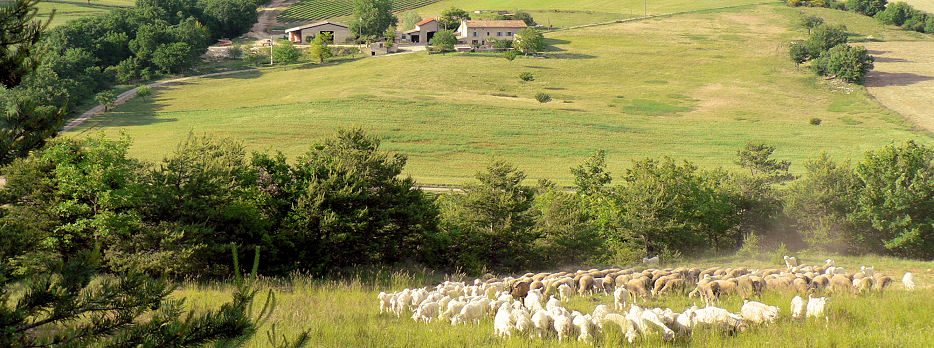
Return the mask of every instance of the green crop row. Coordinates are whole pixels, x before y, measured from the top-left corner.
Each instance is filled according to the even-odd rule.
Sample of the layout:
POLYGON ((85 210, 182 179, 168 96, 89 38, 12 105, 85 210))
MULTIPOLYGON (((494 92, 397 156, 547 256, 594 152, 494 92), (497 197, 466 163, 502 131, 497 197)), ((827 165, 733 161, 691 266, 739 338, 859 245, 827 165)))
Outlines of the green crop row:
MULTIPOLYGON (((292 22, 318 20, 335 17, 349 15, 352 13, 352 0, 302 0, 282 12, 278 17, 279 22, 292 22)), ((425 6, 440 0, 398 0, 394 2, 393 10, 398 12, 425 6)))

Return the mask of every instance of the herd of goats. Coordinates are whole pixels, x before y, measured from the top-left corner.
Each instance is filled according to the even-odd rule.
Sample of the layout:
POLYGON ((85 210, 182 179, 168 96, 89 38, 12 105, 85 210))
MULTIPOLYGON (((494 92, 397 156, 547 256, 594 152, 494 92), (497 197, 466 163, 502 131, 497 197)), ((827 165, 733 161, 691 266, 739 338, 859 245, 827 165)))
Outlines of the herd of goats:
MULTIPOLYGON (((524 334, 542 337, 557 337, 558 341, 576 338, 580 341, 591 342, 607 324, 617 325, 630 343, 644 336, 658 334, 666 340, 691 334, 695 327, 704 326, 733 333, 744 330, 749 326, 773 323, 779 316, 779 307, 749 300, 765 291, 793 291, 798 293, 791 302, 791 318, 827 318, 824 310, 828 297, 811 297, 834 293, 856 294, 873 291, 883 292, 894 280, 890 277, 863 265, 857 272, 849 272, 828 259, 824 266, 800 265, 794 257, 784 256, 786 267, 782 269, 756 269, 717 267, 707 269, 689 268, 648 268, 638 272, 633 269, 580 270, 576 272, 528 273, 519 277, 476 279, 471 283, 446 281, 434 287, 407 289, 393 293, 381 292, 378 296, 380 313, 391 313, 398 317, 411 312, 415 321, 448 320, 453 325, 478 322, 493 315, 495 335, 501 337, 524 334), (667 293, 686 293, 705 302, 705 308, 692 306, 679 313, 667 308, 643 308, 637 304, 667 293), (592 296, 596 293, 613 294, 613 308, 601 303, 589 315, 567 310, 564 305, 575 293, 581 296, 592 296), (722 296, 731 294, 742 296, 744 303, 739 314, 714 306, 722 296)), ((905 273, 901 280, 908 291, 915 288, 913 274, 905 273)), ((642 260, 648 266, 658 266, 658 257, 642 260)))

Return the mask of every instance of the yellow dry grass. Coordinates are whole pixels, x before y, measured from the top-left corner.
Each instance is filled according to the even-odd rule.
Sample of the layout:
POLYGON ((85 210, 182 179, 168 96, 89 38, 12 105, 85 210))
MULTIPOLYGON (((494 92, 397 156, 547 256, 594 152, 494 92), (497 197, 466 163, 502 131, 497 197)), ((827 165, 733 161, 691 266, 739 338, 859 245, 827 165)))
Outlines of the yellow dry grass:
POLYGON ((925 129, 934 132, 934 46, 929 42, 868 42, 862 44, 876 57, 875 68, 867 77, 865 83, 869 92, 880 102, 887 107, 903 115, 925 129))
POLYGON ((934 13, 934 0, 904 0, 909 4, 917 9, 931 13, 934 13))

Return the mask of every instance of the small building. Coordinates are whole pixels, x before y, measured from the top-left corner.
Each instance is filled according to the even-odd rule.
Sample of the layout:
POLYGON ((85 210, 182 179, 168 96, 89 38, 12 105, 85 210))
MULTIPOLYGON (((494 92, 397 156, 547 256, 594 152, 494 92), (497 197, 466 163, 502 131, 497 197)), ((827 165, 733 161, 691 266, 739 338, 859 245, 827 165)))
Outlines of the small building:
POLYGON ((320 33, 330 33, 333 38, 333 42, 338 44, 347 42, 351 38, 351 34, 347 25, 340 23, 325 21, 314 23, 291 28, 285 30, 289 40, 294 43, 306 43, 311 41, 320 33))
POLYGON ((381 40, 376 42, 371 43, 368 45, 364 46, 361 50, 364 55, 375 56, 389 54, 398 52, 398 47, 394 45, 392 46, 387 46, 385 41, 381 40))
POLYGON ((521 30, 528 27, 524 21, 520 20, 467 20, 462 22, 458 30, 458 40, 463 43, 469 44, 475 47, 490 47, 495 41, 502 40, 514 40, 515 35, 521 30))
POLYGON ((428 44, 436 32, 440 30, 439 22, 434 18, 427 18, 417 23, 414 29, 403 32, 402 41, 405 42, 420 44, 428 44))

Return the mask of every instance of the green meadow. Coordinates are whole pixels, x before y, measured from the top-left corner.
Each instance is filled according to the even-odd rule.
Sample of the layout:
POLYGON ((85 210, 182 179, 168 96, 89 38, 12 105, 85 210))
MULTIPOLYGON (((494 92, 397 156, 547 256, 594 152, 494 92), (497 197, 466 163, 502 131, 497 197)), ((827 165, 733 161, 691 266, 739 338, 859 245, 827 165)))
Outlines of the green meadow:
POLYGON ((50 24, 53 27, 63 24, 68 21, 88 16, 105 14, 115 9, 126 7, 131 7, 135 4, 135 0, 94 0, 90 1, 82 0, 42 0, 39 4, 39 18, 43 19, 47 19, 54 9, 55 13, 50 24))
MULTIPOLYGON (((619 329, 611 324, 606 325, 602 335, 592 345, 574 341, 559 344, 554 338, 544 340, 521 334, 505 339, 493 337, 493 318, 487 317, 479 323, 454 326, 445 321, 434 321, 429 324, 412 321, 410 313, 400 318, 390 314, 379 314, 377 293, 434 285, 444 280, 464 280, 463 274, 443 275, 416 268, 407 270, 369 269, 348 271, 344 276, 323 280, 297 274, 285 278, 261 279, 254 284, 260 289, 258 301, 264 301, 269 289, 273 289, 278 305, 272 317, 245 346, 250 347, 267 347, 270 343, 267 333, 290 338, 309 330, 312 347, 450 347, 473 346, 510 347, 597 347, 627 346, 619 329)), ((934 295, 932 263, 881 257, 835 257, 836 264, 850 270, 872 264, 876 270, 897 279, 884 293, 874 292, 857 296, 844 294, 832 296, 826 308, 827 319, 798 320, 790 318, 790 303, 795 293, 767 291, 757 301, 780 307, 779 320, 774 324, 758 326, 732 336, 712 329, 697 329, 691 337, 665 342, 657 335, 638 340, 635 347, 675 346, 726 347, 931 347, 934 340, 934 304, 929 299, 934 295), (917 288, 913 292, 906 291, 899 280, 905 271, 914 272, 917 288)), ((228 282, 204 283, 184 283, 174 296, 186 298, 191 308, 215 308, 229 300, 235 286, 228 282)), ((756 260, 744 260, 737 257, 718 257, 687 262, 681 265, 702 267, 723 266, 758 268, 777 268, 777 264, 756 260)), ((642 306, 668 308, 680 312, 692 305, 704 306, 703 302, 675 293, 650 299, 642 306)), ((565 306, 569 309, 589 313, 600 303, 612 307, 612 294, 585 297, 574 296, 565 306)), ((739 296, 731 295, 722 299, 716 306, 738 313, 743 303, 739 296)), ((806 264, 822 264, 825 256, 800 259, 806 264)))
MULTIPOLYGON (((383 148, 410 156, 406 172, 423 184, 462 184, 494 157, 511 161, 527 172, 530 179, 549 178, 561 184, 571 184, 570 168, 597 149, 607 150, 610 170, 619 174, 636 158, 668 156, 691 161, 703 167, 732 166, 736 150, 748 141, 762 141, 777 147, 776 157, 799 163, 824 151, 838 159, 860 158, 865 151, 910 138, 929 143, 932 136, 876 102, 861 85, 842 85, 820 79, 804 68, 797 68, 787 57, 787 42, 805 37, 807 32, 795 28, 801 10, 777 5, 754 5, 711 11, 547 33, 549 49, 542 57, 522 57, 510 62, 495 54, 400 55, 202 79, 157 89, 154 97, 133 100, 67 133, 69 137, 100 132, 114 136, 124 132, 135 139, 131 154, 147 160, 159 160, 191 132, 233 137, 242 140, 251 151, 280 151, 292 157, 305 151, 311 143, 341 127, 359 126, 383 138, 383 148), (542 105, 533 98, 539 92, 549 93, 553 100, 542 105), (536 79, 527 83, 518 78, 520 72, 532 72, 536 79), (811 125, 811 118, 821 119, 820 125, 811 125)), ((829 22, 846 22, 854 39, 931 40, 896 28, 880 26, 871 18, 841 11, 806 9, 826 17, 829 22)))

